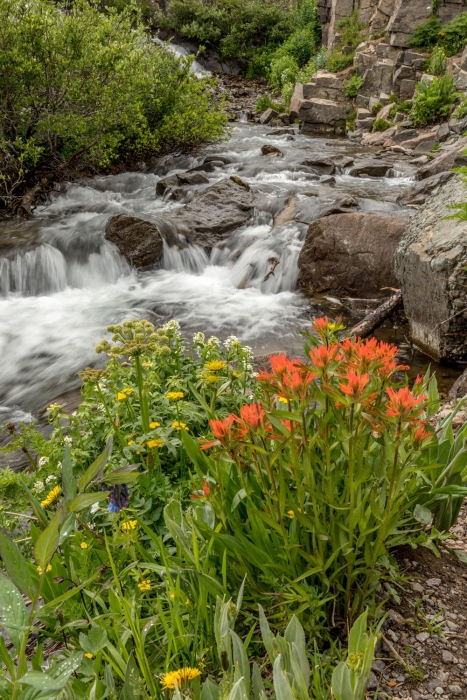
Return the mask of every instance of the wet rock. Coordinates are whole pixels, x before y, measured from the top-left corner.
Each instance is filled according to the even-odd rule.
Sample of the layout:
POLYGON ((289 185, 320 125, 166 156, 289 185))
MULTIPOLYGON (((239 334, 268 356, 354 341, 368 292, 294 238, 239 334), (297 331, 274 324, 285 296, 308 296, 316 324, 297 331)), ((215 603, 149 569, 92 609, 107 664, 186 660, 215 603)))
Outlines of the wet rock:
POLYGON ((177 187, 179 188, 174 188, 171 192, 169 198, 175 201, 180 201, 184 199, 187 194, 186 190, 183 188, 177 187))
POLYGON ((248 191, 250 191, 250 186, 239 177, 235 175, 231 175, 230 178, 233 182, 242 187, 248 191))
POLYGON ((386 142, 390 140, 397 132, 397 127, 392 127, 382 132, 379 132, 371 134, 364 134, 362 141, 362 145, 375 146, 382 146, 386 142))
POLYGON ((253 194, 233 179, 227 178, 206 189, 201 193, 195 195, 192 201, 176 212, 166 217, 168 221, 184 232, 190 241, 208 249, 227 236, 249 219, 254 203, 253 194))
POLYGON ((276 129, 269 132, 269 135, 274 136, 289 135, 293 135, 295 129, 291 128, 279 128, 281 129, 276 129))
POLYGON ((301 164, 312 168, 319 174, 325 174, 330 175, 335 172, 335 165, 333 161, 327 158, 308 158, 301 162, 301 164))
POLYGON ((260 116, 259 120, 261 124, 268 124, 271 120, 276 118, 278 116, 278 112, 271 108, 269 108, 263 112, 260 116))
POLYGON ((467 369, 462 374, 455 382, 449 392, 449 398, 451 399, 462 398, 467 395, 467 369))
POLYGON ((274 229, 291 221, 294 220, 298 204, 298 200, 296 196, 293 196, 288 199, 286 206, 274 217, 273 229, 274 229))
POLYGON ((209 180, 205 176, 198 172, 194 172, 192 170, 185 173, 176 176, 179 184, 181 185, 190 186, 204 184, 208 184, 209 180))
POLYGON ((444 152, 437 156, 434 160, 422 167, 417 172, 417 176, 421 179, 425 179, 431 176, 456 167, 461 167, 467 164, 467 157, 462 155, 462 152, 465 148, 467 144, 463 142, 462 144, 444 152))
POLYGON ((465 341, 467 330, 467 315, 464 311, 467 280, 465 269, 467 265, 467 222, 444 219, 453 212, 447 206, 466 201, 466 186, 458 179, 452 179, 440 187, 439 192, 429 198, 408 222, 406 230, 395 255, 395 269, 403 294, 405 312, 410 322, 412 340, 433 357, 454 361, 467 359, 467 348, 465 341))
POLYGON ((204 159, 204 163, 206 163, 214 161, 220 161, 224 164, 227 165, 232 163, 233 162, 231 158, 221 155, 216 154, 208 156, 204 159))
POLYGON ((163 253, 163 241, 157 226, 153 223, 125 214, 121 214, 112 217, 108 220, 105 231, 105 239, 116 245, 120 253, 133 266, 137 268, 147 267, 161 260, 163 253))
POLYGON ((387 146, 384 144, 386 148, 387 147, 403 144, 403 143, 414 139, 418 136, 418 132, 414 129, 407 129, 397 133, 392 136, 388 142, 387 146))
POLYGON ((369 159, 362 161, 357 161, 351 169, 350 168, 349 174, 355 177, 363 175, 374 177, 384 177, 392 167, 391 163, 386 162, 374 159, 369 159))
POLYGON ((202 172, 207 172, 211 173, 217 168, 221 168, 224 166, 224 162, 221 160, 214 160, 210 161, 207 161, 189 170, 188 173, 192 173, 201 171, 202 172))
POLYGON ((160 180, 156 185, 156 195, 163 196, 170 188, 178 187, 179 183, 176 175, 172 175, 160 180))
POLYGON ((382 296, 381 287, 395 286, 396 280, 393 269, 393 255, 403 233, 406 222, 399 218, 360 213, 330 215, 313 222, 308 230, 304 246, 298 259, 300 286, 313 293, 330 293, 339 296, 355 296, 361 298, 372 298, 382 296))
POLYGON ((261 147, 261 152, 263 156, 270 156, 274 157, 283 155, 279 148, 270 144, 266 144, 261 147))
POLYGON ((350 195, 347 195, 336 198, 336 197, 326 200, 322 198, 309 198, 299 200, 294 219, 297 221, 309 224, 318 219, 335 214, 342 214, 349 213, 356 208, 358 208, 358 203, 356 199, 350 195))
POLYGON ((397 202, 402 205, 420 205, 424 203, 429 195, 437 191, 438 188, 452 178, 455 174, 451 171, 446 171, 434 175, 411 186, 404 190, 397 198, 397 202))

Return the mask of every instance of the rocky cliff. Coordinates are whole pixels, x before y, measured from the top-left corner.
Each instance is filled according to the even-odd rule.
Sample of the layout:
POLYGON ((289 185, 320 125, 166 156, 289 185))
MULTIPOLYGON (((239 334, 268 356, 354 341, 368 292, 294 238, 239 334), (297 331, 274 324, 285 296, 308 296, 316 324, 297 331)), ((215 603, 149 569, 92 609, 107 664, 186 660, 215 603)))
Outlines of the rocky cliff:
MULTIPOLYGON (((338 37, 338 23, 356 11, 360 20, 370 28, 370 35, 381 35, 385 30, 388 34, 388 41, 391 46, 405 48, 409 46, 410 40, 417 25, 422 24, 428 19, 432 11, 432 4, 430 0, 318 0, 319 12, 319 18, 323 26, 323 37, 324 43, 331 47, 335 44, 338 37)), ((436 14, 443 23, 448 22, 460 13, 467 10, 467 0, 437 0, 436 14)))

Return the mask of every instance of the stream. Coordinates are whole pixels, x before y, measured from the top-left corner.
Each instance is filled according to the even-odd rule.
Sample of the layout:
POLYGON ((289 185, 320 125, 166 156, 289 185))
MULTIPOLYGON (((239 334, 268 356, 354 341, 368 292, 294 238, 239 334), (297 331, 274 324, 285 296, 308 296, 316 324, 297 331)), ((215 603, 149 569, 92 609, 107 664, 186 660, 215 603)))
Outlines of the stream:
MULTIPOLYGON (((363 211, 407 217, 414 210, 405 210, 395 203, 399 193, 411 183, 415 167, 393 155, 393 176, 388 178, 350 177, 343 168, 333 181, 328 178, 313 179, 299 163, 308 157, 368 157, 369 149, 353 145, 350 141, 311 138, 296 133, 292 141, 288 135, 273 136, 270 127, 237 122, 228 141, 202 149, 196 156, 165 158, 152 169, 96 178, 71 185, 53 198, 49 206, 37 209, 32 221, 11 220, 0 223, 0 422, 21 420, 78 383, 77 371, 96 361, 94 347, 106 334, 106 326, 133 317, 145 317, 157 324, 176 318, 186 336, 198 331, 224 338, 234 333, 258 354, 285 351, 295 354, 302 352, 302 339, 299 333, 315 315, 344 313, 351 320, 355 305, 333 298, 312 299, 297 290, 297 262, 308 225, 292 222, 272 230, 273 217, 283 209, 292 193, 299 198, 354 195, 363 211), (215 153, 229 158, 231 163, 206 175, 212 184, 235 173, 250 185, 260 203, 248 223, 212 250, 209 258, 201 247, 178 245, 176 234, 165 246, 161 269, 135 272, 104 237, 107 218, 123 212, 157 223, 182 204, 155 195, 156 183, 163 177, 189 169, 215 153), (267 142, 283 150, 284 158, 262 157, 260 147, 267 142), (271 256, 280 258, 280 264, 273 275, 265 282, 271 256)), ((401 356, 419 372, 431 361, 410 347, 406 328, 394 328, 391 324, 379 334, 401 346, 401 356)), ((451 369, 438 368, 440 375, 450 377, 451 369)), ((192 192, 201 191, 210 185, 193 187, 192 192)))

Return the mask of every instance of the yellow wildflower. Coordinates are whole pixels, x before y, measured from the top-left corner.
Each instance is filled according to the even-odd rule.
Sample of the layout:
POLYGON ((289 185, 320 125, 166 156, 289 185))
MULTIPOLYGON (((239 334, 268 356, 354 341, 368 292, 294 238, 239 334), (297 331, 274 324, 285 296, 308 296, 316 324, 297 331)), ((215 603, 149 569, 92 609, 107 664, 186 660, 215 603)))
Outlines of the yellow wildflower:
POLYGON ((437 33, 439 34, 437 35, 441 36, 445 36, 445 32, 441 31, 437 33))
POLYGON ((82 549, 86 549, 88 548, 88 544, 84 541, 82 542, 81 542, 80 546, 82 549))
POLYGON ((134 392, 134 389, 132 388, 125 388, 124 390, 123 388, 123 393, 127 394, 128 395, 134 392))
POLYGON ((170 599, 175 599, 175 593, 171 593, 170 597, 172 598, 170 599))
POLYGON ((277 398, 280 403, 288 404, 288 399, 282 396, 278 396, 277 398))
POLYGON ((178 431, 182 429, 189 430, 188 426, 184 423, 183 422, 175 421, 172 425, 171 427, 178 431))
POLYGON ((287 510, 287 514, 292 520, 295 516, 295 514, 293 510, 289 510, 288 512, 287 510))
POLYGON ((60 490, 61 492, 60 486, 56 485, 58 486, 55 487, 51 490, 43 501, 41 501, 41 506, 43 507, 47 507, 54 503, 60 495, 60 490))
POLYGON ((138 588, 142 591, 147 591, 151 589, 151 585, 150 580, 145 580, 137 584, 138 588))
POLYGON ((150 448, 157 448, 161 447, 164 443, 164 440, 162 439, 154 439, 147 442, 147 447, 150 448))
POLYGON ((85 653, 84 656, 89 659, 93 659, 93 654, 89 653, 85 653))
MULTIPOLYGON (((50 572, 52 569, 52 567, 50 563, 49 563, 46 568, 46 572, 50 572)), ((40 575, 41 575, 43 570, 41 566, 37 566, 37 570, 39 574, 40 575)))
POLYGON ((121 392, 118 392, 117 395, 117 400, 120 401, 126 400, 128 397, 125 393, 121 392))
POLYGON ((134 441, 130 440, 131 441, 128 441, 127 445, 129 446, 134 444, 134 441))
POLYGON ((63 407, 61 405, 57 403, 52 403, 46 410, 49 412, 53 412, 57 411, 63 407))
POLYGON ((220 381, 220 377, 217 375, 205 375, 204 377, 205 381, 206 381, 210 383, 217 383, 220 381))
POLYGON ((155 365, 153 364, 155 363, 147 361, 149 362, 143 362, 142 364, 143 368, 148 369, 152 368, 155 365))
POLYGON ((176 392, 172 391, 173 392, 169 392, 166 394, 166 398, 170 400, 174 400, 175 401, 184 397, 184 393, 179 391, 180 392, 176 392))
POLYGON ((154 428, 160 427, 160 423, 156 421, 153 422, 149 424, 151 425, 149 427, 152 429, 156 429, 154 428))
POLYGON ((199 669, 187 667, 166 673, 162 678, 162 686, 165 690, 169 688, 174 689, 176 684, 179 689, 184 685, 189 683, 201 675, 201 671, 199 669))
POLYGON ((122 527, 123 530, 127 530, 127 531, 136 529, 137 524, 137 520, 132 520, 124 522, 123 522, 121 527, 122 527))
POLYGON ((226 367, 226 362, 219 360, 213 360, 206 364, 205 368, 211 371, 220 371, 226 367))

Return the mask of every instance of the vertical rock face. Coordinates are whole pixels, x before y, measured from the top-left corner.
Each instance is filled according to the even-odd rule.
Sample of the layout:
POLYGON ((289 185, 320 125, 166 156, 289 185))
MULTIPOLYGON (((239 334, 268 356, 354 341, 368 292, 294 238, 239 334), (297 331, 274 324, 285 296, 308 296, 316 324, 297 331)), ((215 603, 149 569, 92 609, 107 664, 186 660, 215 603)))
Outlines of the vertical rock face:
POLYGON ((454 361, 467 359, 467 239, 467 222, 442 219, 451 214, 450 204, 467 201, 467 189, 464 183, 452 180, 439 189, 437 194, 427 199, 426 203, 410 220, 395 254, 395 272, 402 289, 405 311, 410 323, 412 337, 415 343, 433 357, 454 361))

